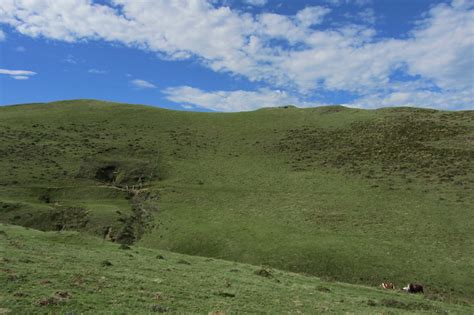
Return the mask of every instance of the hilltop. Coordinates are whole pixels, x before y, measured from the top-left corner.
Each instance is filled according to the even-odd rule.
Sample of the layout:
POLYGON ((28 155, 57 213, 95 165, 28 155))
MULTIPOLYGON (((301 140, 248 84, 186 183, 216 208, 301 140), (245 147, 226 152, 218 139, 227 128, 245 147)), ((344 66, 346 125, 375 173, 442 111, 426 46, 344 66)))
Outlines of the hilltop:
POLYGON ((427 288, 430 298, 448 302, 472 303, 473 255, 474 111, 449 112, 411 108, 368 110, 351 109, 338 106, 301 109, 289 107, 238 113, 213 113, 181 112, 149 107, 86 100, 0 107, 0 220, 5 223, 49 231, 71 230, 113 241, 149 249, 222 259, 318 276, 325 280, 375 286, 384 281, 392 281, 399 287, 409 282, 422 282, 427 288))

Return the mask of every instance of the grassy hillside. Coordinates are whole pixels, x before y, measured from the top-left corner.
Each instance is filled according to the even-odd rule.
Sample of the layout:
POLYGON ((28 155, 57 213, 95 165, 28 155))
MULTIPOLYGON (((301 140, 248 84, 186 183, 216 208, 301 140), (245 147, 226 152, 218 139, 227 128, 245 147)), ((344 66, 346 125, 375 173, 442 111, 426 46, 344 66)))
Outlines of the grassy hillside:
POLYGON ((75 232, 43 232, 0 224, 0 314, 51 313, 112 313, 116 314, 185 313, 217 314, 248 313, 361 313, 365 314, 442 313, 470 314, 473 309, 467 306, 448 304, 400 292, 322 281, 317 278, 265 268, 206 258, 181 255, 165 251, 133 246, 128 249, 121 249, 118 245, 75 232))
POLYGON ((374 286, 387 279, 399 286, 408 282, 422 282, 433 297, 445 301, 473 301, 474 224, 474 112, 445 112, 405 108, 369 111, 334 107, 308 109, 278 108, 233 114, 180 112, 147 107, 84 100, 8 107, 0 108, 0 221, 47 230, 78 230, 123 243, 133 243, 150 248, 237 261, 315 275, 326 279, 374 286))

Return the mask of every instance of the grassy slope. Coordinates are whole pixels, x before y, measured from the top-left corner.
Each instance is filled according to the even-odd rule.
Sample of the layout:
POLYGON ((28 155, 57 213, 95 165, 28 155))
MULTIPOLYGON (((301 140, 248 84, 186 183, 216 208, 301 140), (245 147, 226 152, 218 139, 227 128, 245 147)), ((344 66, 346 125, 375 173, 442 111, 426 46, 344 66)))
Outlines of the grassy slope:
POLYGON ((159 211, 154 211, 157 227, 140 240, 142 246, 256 264, 264 264, 287 270, 312 274, 339 281, 377 285, 386 279, 400 285, 414 281, 423 282, 433 297, 445 300, 472 300, 473 258, 473 133, 473 112, 454 113, 401 109, 370 111, 333 108, 305 109, 267 109, 254 112, 228 114, 178 112, 140 106, 130 106, 90 101, 76 101, 37 105, 28 105, 0 108, 0 130, 5 136, 0 144, 0 200, 3 204, 2 221, 47 229, 57 228, 57 217, 48 217, 49 212, 68 211, 70 206, 81 206, 86 212, 87 222, 74 227, 100 235, 108 225, 115 231, 121 229, 120 217, 132 214, 125 194, 93 179, 93 164, 119 160, 125 170, 137 165, 156 166, 155 178, 145 184, 150 191, 159 195, 159 211))
POLYGON ((404 293, 324 281, 317 278, 276 270, 266 269, 270 276, 257 275, 262 269, 249 265, 174 253, 135 246, 128 250, 120 249, 118 245, 75 232, 44 232, 0 224, 0 312, 4 314, 35 313, 126 313, 141 314, 166 311, 176 313, 206 313, 216 311, 231 313, 343 313, 347 312, 364 314, 445 313, 467 314, 472 313, 472 307, 439 302, 404 293))

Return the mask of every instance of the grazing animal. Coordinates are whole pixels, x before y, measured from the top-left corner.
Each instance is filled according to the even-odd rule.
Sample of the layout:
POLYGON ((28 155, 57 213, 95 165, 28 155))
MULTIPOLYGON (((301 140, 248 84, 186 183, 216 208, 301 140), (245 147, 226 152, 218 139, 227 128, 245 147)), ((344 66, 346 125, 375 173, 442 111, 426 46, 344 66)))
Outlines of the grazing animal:
POLYGON ((389 282, 383 282, 381 285, 382 288, 385 289, 391 289, 391 290, 395 289, 395 287, 393 283, 389 282))
POLYGON ((415 284, 411 283, 402 289, 405 291, 409 293, 424 293, 423 288, 423 286, 419 284, 415 284))

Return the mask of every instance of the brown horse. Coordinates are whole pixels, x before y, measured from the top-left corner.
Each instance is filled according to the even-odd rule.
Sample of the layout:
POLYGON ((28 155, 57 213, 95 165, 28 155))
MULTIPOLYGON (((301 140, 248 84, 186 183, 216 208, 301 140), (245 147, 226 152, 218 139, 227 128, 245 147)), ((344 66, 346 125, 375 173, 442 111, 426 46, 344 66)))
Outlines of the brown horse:
POLYGON ((395 289, 395 287, 393 283, 389 282, 383 282, 380 286, 382 287, 380 288, 387 289, 391 289, 391 290, 395 289))

